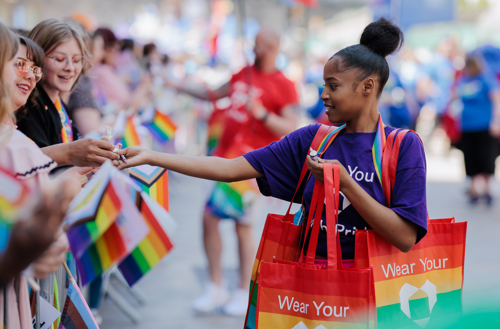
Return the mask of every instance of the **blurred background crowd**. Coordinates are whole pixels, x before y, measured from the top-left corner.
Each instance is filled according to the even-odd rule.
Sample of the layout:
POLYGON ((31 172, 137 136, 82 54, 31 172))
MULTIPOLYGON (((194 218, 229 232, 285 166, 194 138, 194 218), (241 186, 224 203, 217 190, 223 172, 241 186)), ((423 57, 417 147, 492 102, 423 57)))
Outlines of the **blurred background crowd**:
MULTIPOLYGON (((138 1, 107 2, 87 0, 73 8, 61 0, 34 1, 16 0, 3 0, 0 4, 0 20, 15 28, 28 30, 43 19, 50 17, 71 18, 79 22, 93 37, 89 47, 92 51, 92 68, 87 75, 91 82, 102 122, 90 121, 88 112, 80 112, 87 118, 84 123, 75 118, 82 137, 101 128, 111 121, 118 108, 154 106, 171 115, 180 126, 175 143, 178 153, 205 154, 207 134, 205 124, 212 110, 211 104, 198 101, 169 87, 185 83, 204 84, 210 88, 216 88, 249 63, 253 63, 253 42, 261 26, 274 28, 282 33, 281 51, 277 59, 277 68, 296 84, 302 110, 302 124, 313 121, 326 122, 319 94, 322 88, 322 70, 324 62, 339 49, 356 42, 364 26, 375 18, 382 16, 390 16, 405 30, 405 49, 390 58, 391 76, 380 102, 380 110, 386 123, 396 127, 416 128, 419 121, 434 122, 418 129, 425 142, 445 118, 445 129, 453 143, 457 142, 460 129, 460 108, 449 108, 453 98, 461 97, 454 91, 469 52, 478 56, 483 74, 495 77, 500 70, 500 50, 494 46, 500 42, 498 34, 492 32, 500 23, 495 18, 500 9, 498 1, 478 0, 403 1, 399 0, 329 0, 310 1, 278 0, 270 1, 190 0, 138 1)), ((217 102, 217 108, 229 107, 228 98, 217 102)))

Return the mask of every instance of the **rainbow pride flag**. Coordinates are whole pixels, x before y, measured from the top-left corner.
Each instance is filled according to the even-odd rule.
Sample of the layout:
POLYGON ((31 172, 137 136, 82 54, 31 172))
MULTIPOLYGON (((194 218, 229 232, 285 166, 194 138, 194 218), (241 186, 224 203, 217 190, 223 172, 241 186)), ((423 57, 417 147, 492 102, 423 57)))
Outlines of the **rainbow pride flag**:
POLYGON ((99 328, 90 310, 75 281, 72 279, 69 283, 68 292, 61 317, 61 321, 59 325, 59 329, 99 329, 99 328))
MULTIPOLYGON (((120 181, 121 172, 111 179, 111 183, 121 192, 117 194, 122 206, 120 214, 107 230, 93 243, 80 254, 74 252, 75 261, 84 285, 92 281, 112 266, 120 262, 137 247, 137 246, 150 232, 149 226, 135 205, 129 194, 125 192, 125 187, 120 181)), ((72 251, 75 244, 80 242, 68 234, 72 251)))
POLYGON ((106 161, 88 183, 84 186, 80 192, 71 202, 64 222, 66 231, 71 226, 95 219, 97 211, 102 200, 103 194, 107 187, 112 175, 118 171, 111 163, 111 161, 106 161))
POLYGON ((130 177, 140 186, 141 190, 145 192, 154 200, 159 204, 167 211, 169 210, 168 181, 168 173, 166 169, 147 165, 141 165, 133 168, 129 168, 130 177))
POLYGON ((114 223, 96 242, 83 252, 81 256, 75 256, 75 260, 82 284, 85 285, 91 282, 102 274, 122 257, 126 255, 127 251, 120 233, 118 226, 114 223))
POLYGON ((169 116, 155 109, 154 117, 151 123, 145 123, 144 126, 150 131, 153 136, 158 142, 162 143, 166 142, 174 137, 175 132, 177 128, 176 124, 173 122, 169 116))
POLYGON ((157 204, 146 194, 142 191, 141 196, 140 207, 141 213, 149 226, 150 232, 139 244, 132 252, 132 253, 123 260, 119 266, 119 269, 130 286, 134 284, 155 266, 168 254, 173 247, 173 245, 167 234, 165 225, 161 223, 169 216, 164 209, 157 204))
POLYGON ((448 318, 450 323, 460 316, 462 311, 462 292, 465 250, 466 232, 467 222, 455 223, 450 219, 448 223, 444 220, 430 221, 427 235, 407 253, 403 253, 370 231, 357 231, 356 236, 356 255, 357 267, 362 267, 363 263, 373 267, 377 313, 378 328, 423 328, 448 318), (367 253, 362 250, 365 242, 367 253))
POLYGON ((94 220, 90 220, 82 224, 72 226, 67 232, 67 236, 71 246, 71 249, 75 257, 81 257, 83 253, 105 233, 112 225, 115 222, 119 215, 123 205, 117 193, 116 183, 115 185, 111 180, 105 189, 98 206, 94 220))
POLYGON ((91 282, 105 271, 125 258, 149 233, 149 227, 126 190, 126 186, 122 182, 126 177, 115 169, 114 173, 110 179, 99 204, 95 220, 85 222, 81 224, 72 226, 67 233, 68 238, 78 271, 84 285, 91 282))
POLYGON ((117 140, 118 143, 122 143, 122 148, 130 147, 133 146, 137 146, 141 144, 140 138, 137 132, 136 127, 134 121, 135 116, 131 116, 127 118, 126 117, 125 123, 123 129, 118 130, 123 132, 119 135, 122 137, 118 137, 117 140))

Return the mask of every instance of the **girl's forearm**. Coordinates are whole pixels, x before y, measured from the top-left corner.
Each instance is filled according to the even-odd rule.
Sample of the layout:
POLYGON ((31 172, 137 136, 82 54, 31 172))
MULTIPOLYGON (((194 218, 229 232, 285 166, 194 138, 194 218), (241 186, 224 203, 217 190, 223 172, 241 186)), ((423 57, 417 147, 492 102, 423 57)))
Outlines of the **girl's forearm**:
POLYGON ((152 151, 149 156, 148 164, 162 167, 190 176, 217 181, 227 182, 231 182, 261 177, 263 176, 250 165, 250 164, 243 156, 233 159, 228 159, 216 157, 201 156, 197 157, 176 155, 156 152, 152 151))
POLYGON ((343 194, 350 201, 352 205, 361 216, 370 226, 374 231, 387 241, 403 252, 408 252, 416 242, 418 228, 416 224, 405 219, 389 208, 381 204, 367 193, 359 184, 352 180, 342 189, 343 194))

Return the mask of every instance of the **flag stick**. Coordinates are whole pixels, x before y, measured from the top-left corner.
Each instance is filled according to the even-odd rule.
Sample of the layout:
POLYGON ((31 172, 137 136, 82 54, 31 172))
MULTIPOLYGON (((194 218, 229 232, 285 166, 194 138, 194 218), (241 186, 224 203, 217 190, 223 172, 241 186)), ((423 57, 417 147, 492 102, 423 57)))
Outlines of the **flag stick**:
POLYGON ((68 267, 66 263, 67 262, 63 262, 63 266, 64 266, 67 273, 71 281, 72 280, 74 283, 75 281, 71 273, 71 272, 68 267))

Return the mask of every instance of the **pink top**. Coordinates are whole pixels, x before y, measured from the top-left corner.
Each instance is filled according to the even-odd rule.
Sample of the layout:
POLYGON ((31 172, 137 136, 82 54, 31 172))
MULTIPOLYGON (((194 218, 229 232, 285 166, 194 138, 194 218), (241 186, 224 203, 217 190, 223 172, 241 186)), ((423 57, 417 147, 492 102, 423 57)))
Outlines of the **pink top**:
POLYGON ((49 174, 51 170, 57 167, 57 163, 49 157, 44 154, 38 146, 21 132, 10 127, 4 125, 1 130, 0 149, 0 166, 10 171, 19 179, 24 180, 31 189, 35 191, 41 189, 49 184, 49 174))

